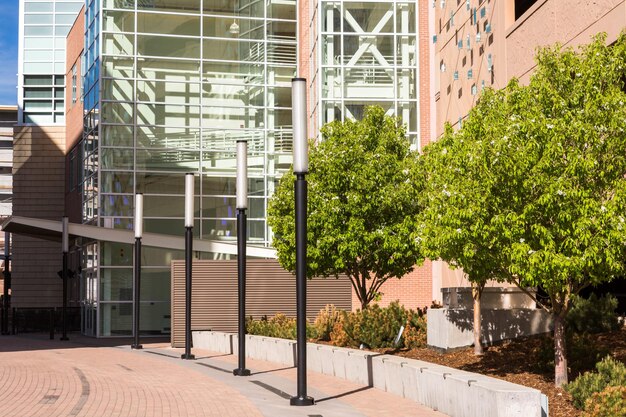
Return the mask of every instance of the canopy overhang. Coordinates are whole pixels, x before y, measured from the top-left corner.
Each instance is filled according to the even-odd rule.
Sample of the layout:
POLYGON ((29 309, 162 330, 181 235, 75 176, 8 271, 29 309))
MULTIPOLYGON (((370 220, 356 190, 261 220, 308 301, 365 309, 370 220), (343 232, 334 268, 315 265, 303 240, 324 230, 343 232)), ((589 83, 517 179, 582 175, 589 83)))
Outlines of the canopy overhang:
MULTIPOLYGON (((11 216, 4 221, 1 226, 2 231, 47 240, 61 242, 62 226, 61 221, 15 216, 11 216)), ((83 224, 69 223, 68 231, 70 238, 81 238, 120 243, 133 244, 135 240, 133 231, 107 228, 83 224)), ((143 233, 142 244, 146 246, 178 250, 185 250, 184 237, 152 233, 143 233)), ((210 240, 193 239, 193 251, 228 254, 237 255, 237 243, 232 243, 210 240)), ((261 258, 277 258, 276 249, 254 246, 246 246, 247 256, 261 258)))

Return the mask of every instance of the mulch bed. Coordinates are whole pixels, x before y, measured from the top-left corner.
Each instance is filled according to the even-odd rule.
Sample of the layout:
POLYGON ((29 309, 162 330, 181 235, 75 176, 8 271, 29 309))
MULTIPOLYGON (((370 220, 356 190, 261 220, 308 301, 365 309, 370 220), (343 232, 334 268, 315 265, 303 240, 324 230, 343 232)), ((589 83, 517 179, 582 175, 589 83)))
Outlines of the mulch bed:
MULTIPOLYGON (((539 336, 499 344, 485 348, 484 356, 475 356, 472 348, 465 348, 442 354, 428 348, 392 351, 381 349, 380 352, 416 359, 490 376, 537 389, 549 397, 549 412, 551 417, 578 417, 582 415, 581 411, 574 408, 571 402, 571 397, 562 389, 554 387, 554 376, 553 372, 540 371, 537 366, 538 358, 538 352, 545 336, 539 336)), ((606 349, 615 358, 626 363, 626 326, 619 331, 594 335, 591 336, 595 345, 606 349)), ((570 374, 570 382, 578 375, 570 374)))

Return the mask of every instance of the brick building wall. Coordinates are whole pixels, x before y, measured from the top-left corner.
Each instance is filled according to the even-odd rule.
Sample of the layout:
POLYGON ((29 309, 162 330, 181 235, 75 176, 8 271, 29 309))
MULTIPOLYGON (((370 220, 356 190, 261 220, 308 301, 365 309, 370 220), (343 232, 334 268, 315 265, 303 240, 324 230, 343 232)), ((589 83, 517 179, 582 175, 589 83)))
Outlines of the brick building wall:
MULTIPOLYGON (((61 126, 16 126, 14 134, 14 156, 13 175, 14 187, 13 210, 14 215, 55 220, 60 221, 64 213, 64 166, 65 128, 61 126)), ((12 293, 12 307, 57 307, 62 305, 62 283, 56 274, 61 268, 61 242, 53 242, 15 234, 13 238, 12 293)))
POLYGON ((79 181, 81 174, 81 160, 80 143, 83 131, 83 103, 81 99, 81 88, 82 76, 81 59, 84 48, 84 6, 79 13, 67 37, 66 44, 65 106, 66 114, 65 167, 65 212, 71 223, 82 223, 82 196, 79 181))

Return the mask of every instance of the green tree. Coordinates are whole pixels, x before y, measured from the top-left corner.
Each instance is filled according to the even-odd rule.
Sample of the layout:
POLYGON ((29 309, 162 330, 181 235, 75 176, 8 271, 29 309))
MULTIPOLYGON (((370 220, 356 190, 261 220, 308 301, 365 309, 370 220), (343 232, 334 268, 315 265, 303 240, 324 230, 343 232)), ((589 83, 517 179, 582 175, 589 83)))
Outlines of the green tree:
POLYGON ((516 109, 520 89, 514 81, 507 88, 500 91, 486 89, 460 130, 455 132, 448 124, 441 139, 426 147, 419 165, 424 177, 424 191, 426 203, 422 212, 420 225, 424 253, 429 258, 443 260, 454 268, 461 267, 471 284, 474 307, 473 331, 474 335, 474 353, 480 356, 483 352, 481 337, 481 295, 488 280, 504 281, 512 279, 507 267, 506 248, 510 243, 502 233, 502 215, 508 211, 511 201, 506 193, 508 173, 515 168, 507 154, 511 151, 507 146, 506 133, 509 118, 516 109))
MULTIPOLYGON (((400 278, 423 261, 417 237, 417 215, 420 210, 419 180, 413 167, 418 154, 410 150, 404 128, 396 118, 386 116, 381 107, 369 107, 361 121, 330 122, 321 129, 323 140, 311 148, 309 153, 308 196, 307 274, 308 278, 347 275, 363 309, 380 294, 380 287, 390 278, 400 278)), ((287 270, 295 271, 294 175, 290 172, 284 175, 269 203, 268 222, 274 233, 273 245, 277 250, 279 263, 287 270)))
POLYGON ((571 306, 572 297, 588 286, 611 280, 614 276, 624 274, 626 239, 625 227, 626 199, 626 96, 624 89, 626 74, 626 39, 623 35, 611 46, 605 46, 606 36, 602 34, 578 51, 558 45, 540 50, 537 57, 537 67, 525 94, 521 117, 510 120, 507 134, 516 150, 513 154, 517 187, 508 189, 509 197, 520 202, 507 216, 503 233, 512 242, 508 252, 510 272, 516 276, 520 288, 539 286, 547 292, 550 301, 542 304, 553 316, 555 348, 555 385, 560 386, 568 381, 565 341, 565 317, 571 306))

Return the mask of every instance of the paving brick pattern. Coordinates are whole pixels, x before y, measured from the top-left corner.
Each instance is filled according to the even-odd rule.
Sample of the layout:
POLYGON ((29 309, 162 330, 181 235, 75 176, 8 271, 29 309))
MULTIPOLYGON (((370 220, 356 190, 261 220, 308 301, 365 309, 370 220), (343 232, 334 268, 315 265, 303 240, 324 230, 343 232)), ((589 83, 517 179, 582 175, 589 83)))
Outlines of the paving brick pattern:
POLYGON ((284 395, 295 395, 296 369, 266 362, 249 360, 246 366, 252 370, 252 376, 245 378, 232 376, 232 369, 236 367, 237 357, 196 350, 197 361, 184 361, 180 359, 180 349, 169 348, 167 344, 144 344, 143 351, 131 351, 127 345, 113 346, 97 346, 111 343, 73 336, 70 342, 51 341, 37 336, 1 336, 0 341, 0 417, 107 416, 154 417, 166 416, 195 417, 211 416, 220 417, 240 416, 305 417, 313 415, 325 417, 384 417, 389 416, 446 417, 442 414, 373 388, 363 387, 340 379, 309 372, 309 392, 318 402, 314 407, 290 407, 284 395))

